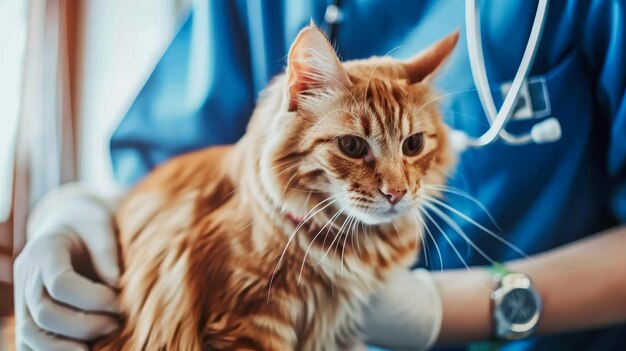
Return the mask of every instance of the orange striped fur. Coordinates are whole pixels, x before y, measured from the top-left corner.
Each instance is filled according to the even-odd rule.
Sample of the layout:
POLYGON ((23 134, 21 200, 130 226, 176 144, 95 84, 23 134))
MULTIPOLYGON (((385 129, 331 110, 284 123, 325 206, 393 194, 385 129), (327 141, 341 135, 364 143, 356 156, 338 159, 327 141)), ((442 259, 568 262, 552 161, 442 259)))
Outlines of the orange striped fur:
POLYGON ((455 46, 456 33, 404 63, 387 57, 340 63, 324 36, 312 25, 300 32, 290 51, 287 73, 276 78, 261 96, 244 137, 235 145, 214 147, 175 158, 159 167, 129 193, 116 216, 124 266, 121 301, 126 321, 120 332, 95 346, 99 350, 347 350, 363 348, 359 328, 362 306, 384 283, 386 275, 392 270, 412 264, 420 246, 421 226, 410 210, 417 205, 423 184, 442 184, 452 161, 445 128, 436 109, 435 95, 425 81, 455 46), (338 146, 337 137, 354 134, 366 140, 371 151, 363 158, 346 157, 338 146), (402 142, 414 133, 423 133, 425 149, 411 158, 402 154, 402 142), (380 190, 386 186, 408 190, 405 198, 392 209, 380 190))

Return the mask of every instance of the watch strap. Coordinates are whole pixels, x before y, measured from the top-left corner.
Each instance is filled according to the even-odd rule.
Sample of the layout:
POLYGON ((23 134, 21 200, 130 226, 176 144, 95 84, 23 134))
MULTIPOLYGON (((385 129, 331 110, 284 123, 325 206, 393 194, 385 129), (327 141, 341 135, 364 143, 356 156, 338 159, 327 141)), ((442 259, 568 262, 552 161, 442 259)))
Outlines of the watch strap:
MULTIPOLYGON (((472 343, 468 345, 468 351, 496 351, 501 349, 508 341, 499 339, 494 336, 493 339, 485 340, 472 343)), ((498 262, 494 262, 489 268, 490 273, 493 274, 493 280, 499 283, 506 275, 512 273, 504 265, 498 262)))

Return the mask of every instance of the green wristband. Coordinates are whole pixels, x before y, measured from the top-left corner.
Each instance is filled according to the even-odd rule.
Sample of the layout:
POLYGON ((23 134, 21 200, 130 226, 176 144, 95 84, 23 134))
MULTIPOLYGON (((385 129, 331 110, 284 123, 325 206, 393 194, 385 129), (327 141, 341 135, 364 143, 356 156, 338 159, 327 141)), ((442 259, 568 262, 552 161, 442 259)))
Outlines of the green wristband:
POLYGON ((489 270, 494 274, 494 276, 495 280, 499 281, 500 280, 505 276, 511 273, 503 264, 496 262, 495 261, 489 270))

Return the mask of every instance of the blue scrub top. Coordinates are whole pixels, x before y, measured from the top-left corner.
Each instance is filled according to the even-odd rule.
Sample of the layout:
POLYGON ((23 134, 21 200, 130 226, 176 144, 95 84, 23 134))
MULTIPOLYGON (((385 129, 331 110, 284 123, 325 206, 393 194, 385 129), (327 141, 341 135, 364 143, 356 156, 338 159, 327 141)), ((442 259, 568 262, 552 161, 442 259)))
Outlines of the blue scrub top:
MULTIPOLYGON (((457 29, 462 29, 458 47, 437 80, 437 88, 443 94, 442 109, 445 119, 451 126, 477 136, 487 129, 487 123, 476 93, 469 66, 464 17, 464 2, 460 0, 345 0, 340 2, 342 20, 333 26, 323 21, 327 2, 319 0, 286 1, 214 0, 197 6, 181 28, 113 136, 110 145, 115 174, 122 184, 131 185, 156 165, 177 154, 211 145, 235 142, 243 134, 257 95, 274 75, 283 71, 288 48, 298 31, 313 18, 332 38, 342 59, 346 60, 386 54, 400 58, 408 57, 457 29)), ((546 26, 529 82, 532 111, 530 119, 511 121, 508 126, 510 132, 523 132, 542 119, 552 116, 560 121, 564 137, 554 144, 509 146, 501 142, 463 154, 449 183, 478 199, 490 210, 501 228, 496 230, 479 206, 460 196, 449 194, 445 202, 493 230, 528 254, 539 253, 596 233, 626 221, 626 32, 625 28, 626 2, 615 0, 578 1, 551 0, 546 26)), ((496 103, 502 103, 502 85, 513 79, 528 39, 537 3, 530 1, 480 1, 482 38, 487 71, 496 103)), ((626 343, 626 325, 607 329, 525 340, 509 344, 504 350, 623 350, 626 343)), ((427 237, 428 259, 424 256, 421 264, 438 271, 441 265, 435 242, 440 251, 444 269, 464 266, 459 256, 471 266, 489 263, 456 232, 439 219, 444 236, 431 224, 432 240, 427 237)), ((520 257, 518 253, 462 218, 448 211, 470 238, 493 259, 503 261, 520 257)))

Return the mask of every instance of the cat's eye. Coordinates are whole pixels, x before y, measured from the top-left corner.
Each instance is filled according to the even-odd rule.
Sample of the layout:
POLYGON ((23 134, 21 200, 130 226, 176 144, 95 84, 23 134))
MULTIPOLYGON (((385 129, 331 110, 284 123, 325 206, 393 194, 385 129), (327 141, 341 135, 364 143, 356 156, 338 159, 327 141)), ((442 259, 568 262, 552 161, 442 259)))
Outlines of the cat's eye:
POLYGON ((402 145, 402 151, 404 155, 409 156, 414 156, 418 154, 423 150, 424 146, 424 140, 423 133, 417 133, 412 135, 405 139, 402 145))
POLYGON ((367 142, 363 139, 356 136, 346 135, 338 138, 338 144, 341 151, 347 156, 354 158, 359 158, 365 156, 367 149, 367 142))

